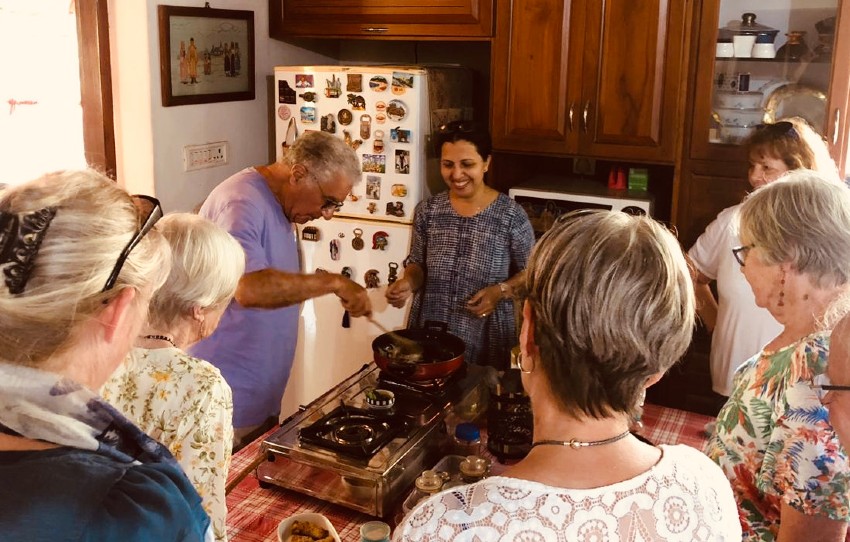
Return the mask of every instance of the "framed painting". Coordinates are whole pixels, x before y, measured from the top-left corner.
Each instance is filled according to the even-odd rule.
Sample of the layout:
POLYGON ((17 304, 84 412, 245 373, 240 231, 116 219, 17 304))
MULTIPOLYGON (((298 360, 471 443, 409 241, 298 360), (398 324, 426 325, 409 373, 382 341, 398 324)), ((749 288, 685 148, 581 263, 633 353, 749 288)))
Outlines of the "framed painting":
POLYGON ((241 100, 253 100, 255 96, 255 53, 253 11, 158 5, 158 12, 162 106, 171 106, 241 100))

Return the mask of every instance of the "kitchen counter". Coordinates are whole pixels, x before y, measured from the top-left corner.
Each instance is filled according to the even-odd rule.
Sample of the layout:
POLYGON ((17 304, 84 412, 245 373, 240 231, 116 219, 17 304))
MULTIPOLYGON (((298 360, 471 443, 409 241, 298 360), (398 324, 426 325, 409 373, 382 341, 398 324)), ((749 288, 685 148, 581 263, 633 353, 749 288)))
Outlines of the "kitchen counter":
MULTIPOLYGON (((360 540, 359 529, 362 524, 375 518, 346 508, 274 486, 268 489, 260 488, 255 474, 249 473, 227 496, 228 515, 227 524, 229 537, 232 542, 262 541, 277 542, 276 528, 281 521, 291 515, 304 512, 317 512, 325 515, 334 526, 343 542, 356 542, 360 540)), ((641 435, 656 444, 686 444, 702 450, 707 442, 703 431, 704 425, 714 419, 709 416, 648 404, 644 406, 643 428, 641 435)), ((261 442, 278 428, 274 428, 233 456, 228 480, 234 480, 250 468, 257 456, 261 442)), ((493 460, 491 472, 497 474, 507 467, 493 460)))

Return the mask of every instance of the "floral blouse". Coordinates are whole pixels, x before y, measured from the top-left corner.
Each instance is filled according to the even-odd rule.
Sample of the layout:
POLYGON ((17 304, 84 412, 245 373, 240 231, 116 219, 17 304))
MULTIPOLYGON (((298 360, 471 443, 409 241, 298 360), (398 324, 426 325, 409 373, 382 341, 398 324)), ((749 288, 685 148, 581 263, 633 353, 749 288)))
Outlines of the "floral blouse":
POLYGON ((826 372, 829 332, 821 332, 809 336, 796 343, 775 351, 763 351, 740 367, 735 376, 733 393, 718 415, 715 437, 709 443, 707 452, 722 468, 731 482, 738 505, 745 541, 774 541, 778 535, 782 502, 804 514, 818 515, 841 521, 850 521, 850 464, 829 422, 827 409, 822 405, 811 385, 815 377, 826 372))
POLYGON ((233 407, 231 390, 218 369, 205 361, 188 355, 178 348, 170 347, 158 349, 135 348, 101 390, 101 395, 153 438, 167 446, 184 470, 203 500, 204 507, 210 517, 216 541, 226 541, 226 518, 225 485, 231 457, 233 434, 232 418, 233 407))

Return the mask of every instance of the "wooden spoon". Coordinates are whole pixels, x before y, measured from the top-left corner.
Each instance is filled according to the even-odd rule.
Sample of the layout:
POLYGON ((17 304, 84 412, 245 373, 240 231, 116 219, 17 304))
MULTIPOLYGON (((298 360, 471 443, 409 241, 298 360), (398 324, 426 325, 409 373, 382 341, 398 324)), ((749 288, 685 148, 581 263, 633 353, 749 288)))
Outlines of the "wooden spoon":
POLYGON ((380 330, 384 333, 390 336, 395 345, 399 347, 400 351, 399 356, 405 358, 419 358, 419 362, 424 356, 424 346, 418 342, 408 338, 404 337, 396 332, 388 329, 377 321, 371 316, 365 317, 380 330))

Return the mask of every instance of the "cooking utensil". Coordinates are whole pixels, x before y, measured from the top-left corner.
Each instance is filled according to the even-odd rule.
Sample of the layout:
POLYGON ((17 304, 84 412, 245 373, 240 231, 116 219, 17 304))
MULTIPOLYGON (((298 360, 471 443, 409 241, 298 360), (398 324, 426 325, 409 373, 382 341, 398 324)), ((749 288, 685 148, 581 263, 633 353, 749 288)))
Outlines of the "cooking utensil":
POLYGON ((398 349, 393 355, 393 357, 408 359, 413 362, 420 361, 424 353, 424 347, 416 341, 407 338, 394 331, 388 329, 383 325, 377 321, 371 316, 367 316, 367 320, 377 327, 385 335, 391 338, 398 349))
POLYGON ((465 345, 460 338, 445 331, 447 328, 446 324, 435 322, 426 322, 426 328, 410 328, 393 332, 393 334, 415 342, 423 347, 423 354, 418 361, 398 357, 393 355, 394 336, 387 334, 379 335, 372 343, 375 362, 380 368, 408 381, 430 380, 447 376, 461 367, 464 360, 465 345))

